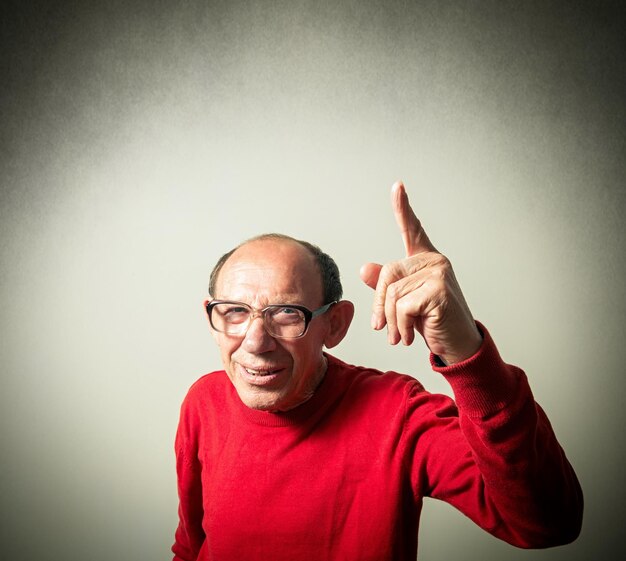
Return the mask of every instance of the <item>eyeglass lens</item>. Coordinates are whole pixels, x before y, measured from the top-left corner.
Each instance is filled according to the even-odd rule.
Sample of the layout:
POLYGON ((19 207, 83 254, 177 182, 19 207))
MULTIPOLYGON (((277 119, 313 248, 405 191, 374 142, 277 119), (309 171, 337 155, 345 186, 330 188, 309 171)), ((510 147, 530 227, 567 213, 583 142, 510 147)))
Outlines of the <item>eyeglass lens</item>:
MULTIPOLYGON (((280 337, 298 337, 302 335, 306 326, 306 319, 304 314, 301 310, 292 307, 277 305, 268 307, 262 312, 266 329, 272 335, 280 337)), ((218 303, 211 309, 211 319, 213 327, 217 330, 232 335, 239 335, 246 332, 253 314, 253 310, 247 306, 241 304, 225 303, 218 303)))

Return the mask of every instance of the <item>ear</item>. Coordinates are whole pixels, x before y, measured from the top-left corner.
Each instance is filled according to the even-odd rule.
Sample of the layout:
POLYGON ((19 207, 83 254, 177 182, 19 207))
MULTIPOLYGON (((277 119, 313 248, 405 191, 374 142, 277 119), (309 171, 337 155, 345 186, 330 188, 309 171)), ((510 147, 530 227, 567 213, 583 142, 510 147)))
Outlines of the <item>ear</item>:
POLYGON ((353 318, 354 314, 354 306, 351 301, 343 300, 336 304, 327 312, 329 315, 329 329, 324 341, 324 345, 329 349, 336 346, 342 341, 346 334, 353 318))
POLYGON ((202 303, 202 305, 204 312, 205 319, 207 322, 210 331, 214 339, 217 341, 216 333, 211 327, 207 313, 206 308, 207 304, 212 300, 209 295, 209 297, 204 299, 202 303))

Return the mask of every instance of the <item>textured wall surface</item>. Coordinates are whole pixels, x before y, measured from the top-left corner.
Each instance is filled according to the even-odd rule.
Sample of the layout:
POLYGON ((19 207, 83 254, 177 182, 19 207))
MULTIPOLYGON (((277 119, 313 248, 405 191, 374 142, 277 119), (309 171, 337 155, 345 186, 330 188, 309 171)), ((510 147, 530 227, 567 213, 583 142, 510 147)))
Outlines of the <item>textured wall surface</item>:
POLYGON ((451 258, 474 314, 488 326, 506 359, 524 368, 582 482, 586 498, 585 527, 577 543, 550 551, 525 552, 495 541, 448 506, 428 501, 420 533, 420 560, 610 560, 623 550, 624 491, 625 237, 625 10, 619 2, 416 1, 112 2, 3 2, 0 9, 0 336, 1 557, 13 560, 168 560, 177 509, 172 445, 179 405, 189 385, 202 374, 221 366, 200 307, 209 270, 219 255, 246 237, 275 230, 313 241, 335 256, 343 273, 346 295, 358 309, 350 335, 335 352, 346 361, 412 373, 433 391, 451 391, 428 367, 424 345, 394 349, 369 328, 371 293, 357 278, 360 263, 402 258, 403 248, 390 211, 388 189, 400 177, 434 244, 451 258))

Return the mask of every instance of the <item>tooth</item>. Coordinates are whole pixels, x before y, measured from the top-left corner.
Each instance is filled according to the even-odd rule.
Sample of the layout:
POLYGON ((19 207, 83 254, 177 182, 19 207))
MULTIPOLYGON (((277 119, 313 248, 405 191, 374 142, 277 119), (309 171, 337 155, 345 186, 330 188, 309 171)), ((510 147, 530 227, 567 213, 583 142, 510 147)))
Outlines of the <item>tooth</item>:
POLYGON ((271 373, 271 371, 269 370, 257 370, 246 368, 247 372, 248 372, 253 375, 266 375, 271 373))

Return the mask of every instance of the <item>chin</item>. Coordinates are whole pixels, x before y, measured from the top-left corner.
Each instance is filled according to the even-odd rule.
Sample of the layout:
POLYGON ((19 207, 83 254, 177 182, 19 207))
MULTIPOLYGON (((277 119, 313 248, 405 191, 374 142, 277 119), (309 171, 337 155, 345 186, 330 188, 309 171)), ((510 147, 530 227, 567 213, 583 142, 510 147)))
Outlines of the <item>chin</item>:
POLYGON ((281 405, 281 400, 279 396, 266 396, 250 395, 247 391, 243 396, 240 392, 239 396, 242 401, 248 408, 263 411, 275 411, 280 409, 281 405))
POLYGON ((255 401, 251 402, 243 402, 248 408, 260 411, 265 411, 272 412, 277 410, 278 408, 276 405, 272 404, 261 403, 255 401))

